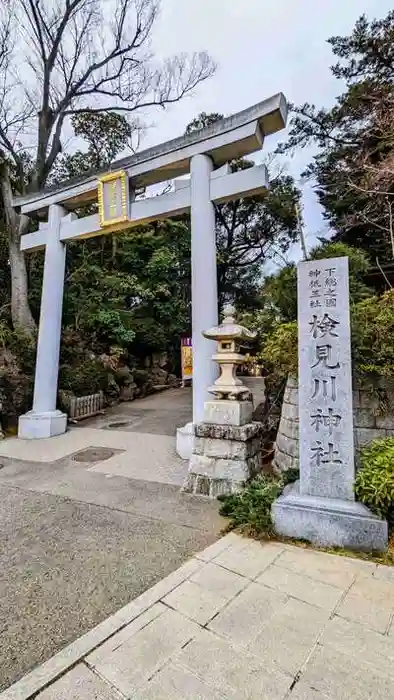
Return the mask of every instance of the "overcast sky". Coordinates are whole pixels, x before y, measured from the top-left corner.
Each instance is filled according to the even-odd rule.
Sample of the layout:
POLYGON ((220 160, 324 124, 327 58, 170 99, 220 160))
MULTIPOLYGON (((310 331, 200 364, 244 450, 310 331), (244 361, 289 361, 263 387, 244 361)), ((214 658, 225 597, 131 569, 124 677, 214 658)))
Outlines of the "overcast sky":
MULTIPOLYGON (((150 124, 154 120, 155 127, 148 131, 143 147, 181 135, 187 123, 200 111, 223 113, 227 115, 241 110, 281 90, 289 100, 298 104, 308 101, 320 106, 330 106, 341 89, 340 83, 331 76, 329 67, 332 62, 332 54, 326 40, 330 35, 348 35, 359 15, 366 13, 369 18, 383 18, 394 5, 388 0, 329 0, 325 2, 309 0, 206 0, 162 0, 162 11, 154 32, 154 49, 160 57, 184 51, 207 50, 219 65, 215 76, 200 86, 193 95, 167 111, 150 115, 150 124)), ((304 216, 308 243, 313 244, 315 234, 322 231, 324 224, 311 188, 304 186, 304 216)), ((301 151, 288 163, 290 171, 297 179, 311 154, 301 151)), ((264 150, 271 151, 286 132, 282 132, 277 136, 266 139, 264 150)), ((294 250, 293 256, 298 258, 298 251, 294 250)))

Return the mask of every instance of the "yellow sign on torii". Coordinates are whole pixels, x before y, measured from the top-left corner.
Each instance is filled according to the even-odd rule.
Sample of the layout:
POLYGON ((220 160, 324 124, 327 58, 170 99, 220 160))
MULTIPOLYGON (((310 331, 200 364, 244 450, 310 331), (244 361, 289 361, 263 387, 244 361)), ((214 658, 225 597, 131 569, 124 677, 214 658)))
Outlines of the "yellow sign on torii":
POLYGON ((104 175, 98 178, 98 207, 100 227, 104 228, 129 221, 129 178, 125 171, 121 170, 104 175))

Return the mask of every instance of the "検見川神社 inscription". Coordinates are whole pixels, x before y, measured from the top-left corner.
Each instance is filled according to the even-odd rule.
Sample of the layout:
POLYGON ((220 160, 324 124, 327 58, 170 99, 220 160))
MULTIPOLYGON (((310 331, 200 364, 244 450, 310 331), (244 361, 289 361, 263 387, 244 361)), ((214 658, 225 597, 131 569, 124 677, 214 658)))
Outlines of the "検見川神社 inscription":
POLYGON ((299 386, 300 454, 300 493, 306 495, 353 500, 354 458, 353 434, 352 391, 349 303, 348 262, 347 257, 304 262, 299 264, 298 281, 299 386))

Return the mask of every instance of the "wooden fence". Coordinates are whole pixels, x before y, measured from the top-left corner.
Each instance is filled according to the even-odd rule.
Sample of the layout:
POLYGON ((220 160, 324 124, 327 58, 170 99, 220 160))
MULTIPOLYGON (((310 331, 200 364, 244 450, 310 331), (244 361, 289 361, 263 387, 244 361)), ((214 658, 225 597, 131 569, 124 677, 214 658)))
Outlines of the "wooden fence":
POLYGON ((104 403, 104 396, 103 391, 92 395, 77 397, 70 398, 69 412, 69 419, 73 422, 96 415, 103 411, 104 403))

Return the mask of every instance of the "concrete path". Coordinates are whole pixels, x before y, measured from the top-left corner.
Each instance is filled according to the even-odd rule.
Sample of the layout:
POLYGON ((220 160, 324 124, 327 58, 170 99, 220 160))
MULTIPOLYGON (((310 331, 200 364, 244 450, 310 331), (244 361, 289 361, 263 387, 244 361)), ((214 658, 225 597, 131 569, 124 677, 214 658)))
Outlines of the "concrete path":
POLYGON ((115 407, 102 416, 89 421, 89 427, 74 427, 67 434, 48 440, 24 441, 14 438, 0 442, 0 690, 5 688, 173 571, 196 552, 216 540, 224 522, 218 515, 217 504, 181 494, 179 489, 188 466, 175 455, 174 427, 187 421, 190 411, 190 392, 178 390, 115 407))
POLYGON ((0 695, 1 700, 24 700, 33 696, 40 700, 113 700, 117 699, 160 700, 340 700, 394 699, 394 570, 388 567, 276 543, 262 544, 230 534, 206 549, 148 591, 0 695))

